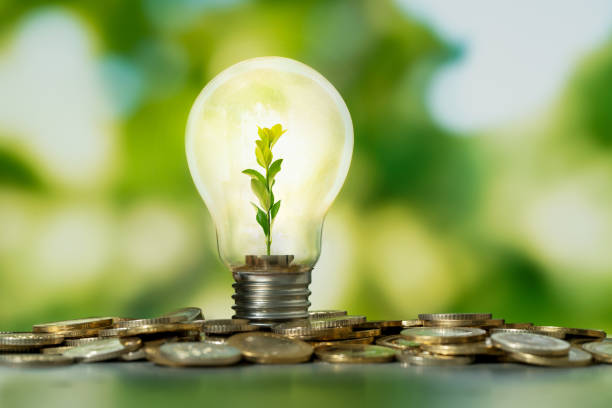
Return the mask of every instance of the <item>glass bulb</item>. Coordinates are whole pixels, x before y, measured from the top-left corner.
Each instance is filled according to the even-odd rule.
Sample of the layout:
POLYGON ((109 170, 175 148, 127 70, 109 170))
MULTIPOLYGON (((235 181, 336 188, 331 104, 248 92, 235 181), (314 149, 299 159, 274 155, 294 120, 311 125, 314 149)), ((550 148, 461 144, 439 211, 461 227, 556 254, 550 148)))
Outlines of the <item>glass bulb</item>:
POLYGON ((261 57, 240 62, 223 71, 207 84, 196 99, 189 116, 186 134, 186 152, 191 175, 212 216, 216 228, 218 249, 221 258, 233 272, 248 265, 248 256, 261 256, 266 259, 267 250, 266 233, 256 219, 254 204, 266 212, 253 190, 250 177, 242 171, 246 169, 258 170, 266 179, 267 171, 255 157, 256 141, 261 139, 258 128, 271 128, 278 124, 286 131, 270 149, 274 160, 282 159, 281 170, 276 174, 271 190, 275 201, 280 201, 280 206, 270 226, 270 255, 288 256, 293 268, 308 272, 315 264, 320 254, 322 228, 325 215, 344 183, 351 161, 353 146, 353 129, 349 112, 337 90, 320 74, 311 68, 292 59, 277 57, 261 57))

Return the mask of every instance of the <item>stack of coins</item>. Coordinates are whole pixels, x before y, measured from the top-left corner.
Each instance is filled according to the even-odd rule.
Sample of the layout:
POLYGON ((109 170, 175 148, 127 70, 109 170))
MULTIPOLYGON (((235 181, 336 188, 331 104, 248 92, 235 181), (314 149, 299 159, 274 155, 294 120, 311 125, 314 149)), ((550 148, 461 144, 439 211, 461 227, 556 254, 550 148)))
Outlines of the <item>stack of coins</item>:
POLYGON ((224 366, 236 364, 292 364, 314 362, 341 364, 359 364, 399 362, 405 366, 459 366, 476 363, 516 363, 555 367, 576 367, 599 363, 612 363, 612 342, 603 331, 524 323, 508 323, 487 313, 458 313, 420 314, 417 319, 368 321, 365 316, 351 315, 341 310, 327 310, 311 311, 308 319, 296 320, 265 327, 240 319, 205 320, 202 311, 195 307, 187 307, 154 317, 136 319, 112 317, 78 319, 33 325, 32 332, 24 333, 0 332, 0 364, 15 366, 56 366, 77 363, 94 363, 111 360, 125 363, 146 360, 161 366, 173 367, 224 366))

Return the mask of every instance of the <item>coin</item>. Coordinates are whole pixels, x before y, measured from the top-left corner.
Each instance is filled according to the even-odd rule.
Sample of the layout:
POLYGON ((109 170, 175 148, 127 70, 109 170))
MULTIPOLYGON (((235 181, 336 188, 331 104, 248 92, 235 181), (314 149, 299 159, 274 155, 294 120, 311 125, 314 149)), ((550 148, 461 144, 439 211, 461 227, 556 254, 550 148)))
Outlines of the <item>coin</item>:
POLYGON ((93 318, 89 318, 54 322, 39 324, 33 326, 33 332, 38 333, 42 332, 47 333, 69 331, 87 329, 99 328, 111 326, 113 323, 113 317, 95 317, 93 318))
POLYGON ((504 319, 473 320, 445 320, 440 319, 436 320, 423 320, 423 327, 500 327, 504 325, 504 319))
POLYGON ((185 307, 165 314, 160 317, 177 317, 182 319, 178 322, 191 322, 197 320, 203 320, 204 318, 203 314, 201 309, 196 307, 185 307))
POLYGON ((114 359, 128 352, 136 350, 142 344, 140 339, 136 338, 127 338, 123 339, 113 338, 101 339, 96 342, 93 342, 77 346, 72 349, 65 352, 64 355, 75 359, 80 362, 89 363, 109 360, 114 359))
POLYGON ((452 356, 461 355, 488 355, 494 347, 484 341, 456 344, 439 344, 423 345, 421 346, 422 350, 431 352, 435 354, 452 356))
POLYGON ((380 363, 389 362, 395 359, 395 351, 386 347, 374 345, 352 344, 339 344, 335 345, 316 347, 315 353, 319 359, 327 362, 336 363, 380 363))
POLYGON ((180 366, 224 366, 234 364, 241 360, 242 356, 240 350, 234 347, 224 344, 208 344, 200 342, 183 342, 179 343, 166 343, 161 346, 160 351, 167 360, 171 361, 180 366))
POLYGON ((62 343, 64 339, 63 336, 53 333, 38 333, 17 332, 11 333, 0 334, 0 350, 35 348, 46 346, 55 345, 62 343))
POLYGON ((230 334, 234 333, 255 331, 259 329, 257 326, 249 324, 249 321, 246 319, 219 319, 215 320, 211 320, 205 321, 202 327, 202 332, 209 334, 230 334))
POLYGON ((124 327, 101 330, 99 333, 99 337, 127 337, 156 334, 165 333, 176 333, 193 331, 198 333, 201 328, 200 324, 188 323, 158 324, 142 325, 131 327, 124 327))
POLYGON ((75 347, 73 346, 60 346, 58 347, 51 347, 40 349, 41 353, 45 354, 56 355, 60 355, 69 350, 75 347))
POLYGON ((357 329, 353 328, 353 331, 349 334, 348 338, 356 339, 360 338, 377 337, 381 335, 381 330, 380 328, 368 329, 357 329))
POLYGON ((187 318, 193 315, 193 311, 191 312, 181 313, 177 313, 153 318, 139 319, 135 319, 118 321, 114 323, 114 328, 132 328, 144 326, 159 325, 166 325, 179 323, 186 322, 187 318))
POLYGON ((83 338, 66 339, 64 343, 68 346, 77 346, 95 341, 99 340, 99 337, 85 337, 83 338))
POLYGON ((591 354, 577 347, 571 347, 567 356, 554 357, 537 355, 526 353, 517 352, 509 353, 508 356, 513 361, 534 365, 552 367, 574 367, 585 366, 591 364, 592 360, 591 354))
MULTIPOLYGON (((490 334, 497 333, 534 333, 534 331, 530 329, 509 328, 491 328, 489 331, 490 334)), ((538 334, 540 333, 535 333, 538 334)))
POLYGON ((225 344, 227 341, 228 337, 218 336, 212 336, 201 333, 201 336, 200 341, 204 343, 217 344, 225 344))
POLYGON ((473 363, 475 359, 474 356, 446 356, 423 353, 418 353, 410 351, 403 351, 397 354, 397 359, 403 363, 410 365, 425 366, 454 366, 467 365, 473 363))
POLYGON ((311 319, 315 319, 326 318, 331 317, 344 316, 348 314, 347 311, 341 310, 315 310, 313 311, 309 311, 309 316, 311 319))
POLYGON ((528 329, 532 327, 533 327, 533 323, 525 322, 527 323, 506 323, 500 328, 513 329, 528 329))
POLYGON ((488 320, 492 319, 492 314, 488 313, 440 313, 436 314, 419 314, 418 317, 421 320, 427 321, 438 320, 488 320))
POLYGON ((415 327, 422 327, 423 325, 423 321, 420 319, 410 319, 408 320, 402 320, 402 327, 406 328, 415 327))
POLYGON ((388 328, 405 327, 403 323, 407 321, 397 320, 380 320, 376 321, 365 321, 367 322, 357 324, 352 327, 357 328, 370 329, 377 328, 379 329, 388 328))
POLYGON ((284 364, 301 363, 309 360, 313 352, 312 346, 300 340, 292 339, 273 333, 257 332, 236 334, 229 338, 227 344, 239 349, 242 353, 246 360, 263 364, 284 364))
POLYGON ((582 348, 586 351, 592 354, 593 357, 596 361, 611 364, 612 362, 612 340, 606 339, 607 340, 597 342, 593 342, 587 343, 582 345, 582 348))
POLYGON ((314 327, 310 325, 310 321, 306 320, 300 320, 298 321, 283 323, 273 326, 272 329, 273 333, 281 334, 286 336, 303 340, 311 340, 315 341, 334 340, 345 339, 351 337, 352 331, 351 327, 326 328, 314 327))
POLYGON ((121 355, 119 359, 123 361, 135 361, 142 360, 146 359, 146 355, 144 350, 145 349, 141 348, 140 349, 133 351, 131 351, 121 355))
POLYGON ((79 329, 63 331, 56 332, 57 334, 61 334, 64 338, 69 339, 67 338, 77 339, 90 337, 97 336, 102 329, 98 328, 90 328, 86 329, 79 329))
POLYGON ((445 344, 471 342, 480 341, 485 339, 487 333, 483 329, 477 328, 451 327, 425 327, 421 328, 408 328, 401 331, 400 335, 409 340, 424 344, 445 344))
POLYGON ((60 355, 38 354, 5 354, 0 356, 0 365, 27 367, 38 366, 56 366, 72 364, 75 361, 72 358, 60 355))
POLYGON ((491 335, 491 341, 497 347, 509 352, 519 352, 544 356, 565 356, 569 353, 570 344, 563 340, 548 336, 534 333, 505 333, 495 333, 491 335))
POLYGON ((591 329, 569 328, 557 326, 534 326, 533 329, 542 332, 548 333, 548 332, 561 335, 565 337, 569 336, 576 337, 585 337, 598 339, 606 337, 606 333, 601 330, 591 329))
POLYGON ((340 316, 332 317, 317 319, 310 319, 310 326, 318 328, 332 328, 354 326, 354 325, 362 323, 366 321, 366 316, 352 316, 348 315, 346 316, 340 316))
POLYGON ((376 344, 382 346, 392 348, 398 350, 403 350, 411 348, 417 348, 421 345, 419 343, 405 339, 402 335, 391 335, 389 336, 383 337, 376 340, 376 344))
POLYGON ((543 334, 552 336, 557 338, 564 339, 567 333, 567 329, 565 327, 553 326, 533 326, 531 330, 539 334, 543 334))
POLYGON ((326 341, 310 341, 309 344, 314 348, 326 345, 347 344, 370 344, 374 343, 375 337, 364 337, 366 338, 346 339, 342 340, 326 341))

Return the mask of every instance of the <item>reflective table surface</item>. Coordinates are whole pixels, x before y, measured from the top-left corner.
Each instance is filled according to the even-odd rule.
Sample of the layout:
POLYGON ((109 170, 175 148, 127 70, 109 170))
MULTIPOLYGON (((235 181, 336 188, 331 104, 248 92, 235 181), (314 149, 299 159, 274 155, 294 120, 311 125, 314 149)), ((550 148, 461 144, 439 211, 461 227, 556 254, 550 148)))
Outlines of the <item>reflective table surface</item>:
POLYGON ((335 365, 321 362, 286 366, 242 365, 224 368, 169 368, 156 366, 148 362, 109 362, 50 368, 20 368, 0 367, 0 407, 141 407, 201 407, 208 406, 291 407, 307 407, 320 408, 324 406, 349 407, 389 405, 407 407, 561 407, 612 407, 612 364, 570 369, 544 368, 513 364, 482 364, 459 367, 405 367, 398 363, 374 365, 335 365))

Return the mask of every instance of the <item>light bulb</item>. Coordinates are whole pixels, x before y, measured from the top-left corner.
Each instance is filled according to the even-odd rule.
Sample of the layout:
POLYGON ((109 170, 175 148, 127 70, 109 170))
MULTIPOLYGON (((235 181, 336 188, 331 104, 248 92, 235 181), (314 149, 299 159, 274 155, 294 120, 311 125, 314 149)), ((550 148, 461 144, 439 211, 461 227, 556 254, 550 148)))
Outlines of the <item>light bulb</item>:
POLYGON ((186 151, 189 168, 195 184, 207 206, 216 227, 219 255, 232 272, 235 280, 235 316, 262 323, 308 317, 311 271, 320 256, 322 229, 325 215, 344 183, 351 161, 353 146, 353 130, 349 111, 337 90, 320 74, 306 65, 292 59, 277 57, 260 57, 240 62, 224 70, 206 85, 197 98, 189 115, 186 133, 186 151), (257 159, 256 140, 264 151, 268 147, 274 161, 282 158, 282 165, 272 181, 267 178, 273 172, 263 158, 257 159), (262 182, 263 197, 258 196, 252 184, 262 182), (243 173, 247 169, 256 170, 263 178, 243 173), (268 220, 272 221, 267 234, 263 226, 268 220), (276 213, 270 208, 280 200, 276 213), (257 219, 259 210, 263 212, 262 220, 257 219), (275 135, 280 136, 274 144, 275 135))

